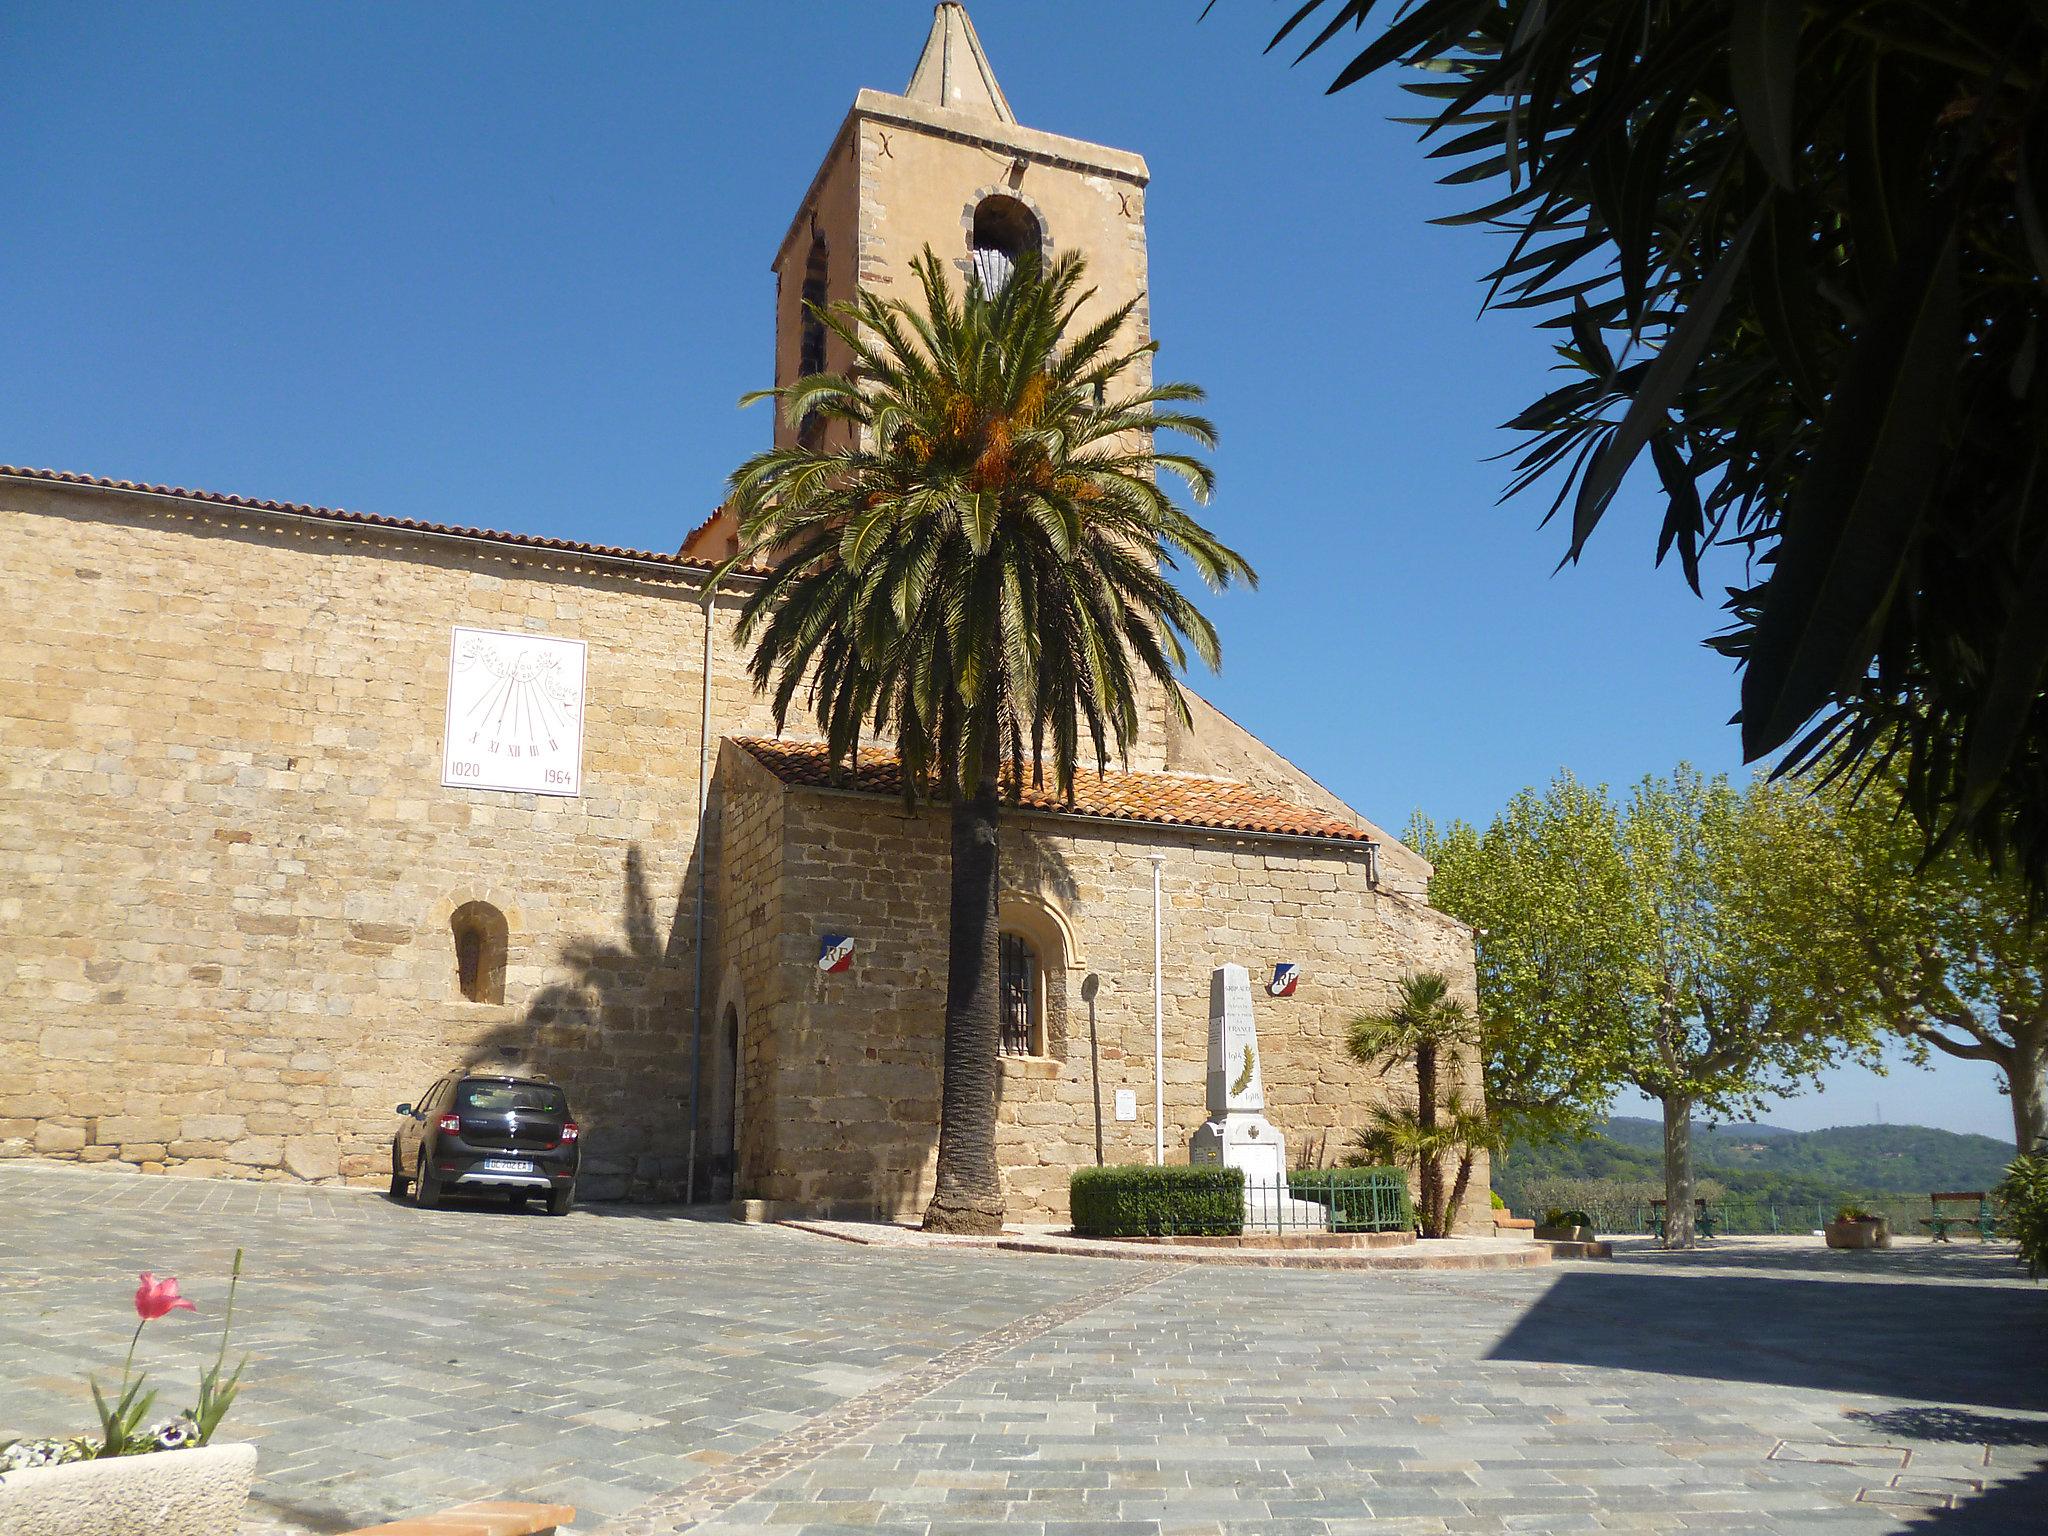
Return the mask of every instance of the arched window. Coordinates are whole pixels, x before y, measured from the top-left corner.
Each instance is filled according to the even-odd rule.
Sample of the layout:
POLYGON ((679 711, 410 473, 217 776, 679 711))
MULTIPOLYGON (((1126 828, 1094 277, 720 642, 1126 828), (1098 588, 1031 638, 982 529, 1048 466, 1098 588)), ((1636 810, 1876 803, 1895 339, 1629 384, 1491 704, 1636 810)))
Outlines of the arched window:
POLYGON ((999 1001, 1001 1030, 1000 1047, 1002 1054, 1017 1056, 1045 1056, 1044 1027, 1043 971, 1037 955, 1027 939, 1018 934, 1004 931, 1000 937, 999 1001))
POLYGON ((1042 254, 1043 235, 1037 218, 1024 203, 1013 197, 997 193, 982 200, 974 209, 971 239, 974 269, 985 292, 995 293, 1010 280, 1018 260, 1027 254, 1042 254))
POLYGON ((826 328, 815 312, 827 303, 828 247, 822 234, 813 234, 801 292, 803 308, 800 324, 800 346, 799 373, 807 376, 824 371, 826 328))
MULTIPOLYGON (((826 365, 826 328, 817 311, 826 304, 829 268, 827 243, 822 235, 814 232, 801 291, 802 309, 799 334, 800 340, 798 368, 801 377, 824 372, 826 365)), ((799 425, 798 440, 805 448, 817 448, 822 438, 824 420, 812 412, 799 425)))
POLYGON ((503 914, 489 902, 471 901, 456 909, 450 919, 455 951, 459 996, 471 1002, 495 1004, 503 1003, 509 927, 503 914))

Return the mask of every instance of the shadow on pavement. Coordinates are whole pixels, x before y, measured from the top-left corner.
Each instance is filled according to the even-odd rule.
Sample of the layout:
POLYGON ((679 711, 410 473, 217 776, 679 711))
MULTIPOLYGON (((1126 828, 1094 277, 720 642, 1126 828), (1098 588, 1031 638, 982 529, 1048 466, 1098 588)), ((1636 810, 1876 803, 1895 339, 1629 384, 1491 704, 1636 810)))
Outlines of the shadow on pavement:
POLYGON ((1930 1442, 1986 1445, 1992 1447, 2048 1447, 2048 1420, 1982 1414, 1963 1409, 1939 1407, 1917 1407, 1881 1411, 1847 1410, 1843 1417, 1879 1435, 1930 1442))
POLYGON ((1966 1496, 1957 1507, 1921 1516, 1912 1528, 1916 1532, 1936 1532, 1943 1536, 2012 1536, 2048 1529, 2048 1468, 2038 1468, 2027 1475, 1991 1485, 1982 1492, 1966 1496))
MULTIPOLYGON (((694 1205, 637 1203, 622 1201, 578 1202, 573 1209, 581 1214, 646 1221, 687 1221, 705 1223, 736 1223, 726 1203, 694 1205)), ((456 1190, 445 1190, 439 1210, 509 1218, 530 1218, 542 1221, 551 1220, 542 1201, 536 1198, 517 1205, 499 1193, 466 1194, 456 1190)), ((410 1197, 378 1196, 387 1204, 414 1209, 410 1197)))
POLYGON ((1982 1492, 1964 1495, 1953 1509, 1932 1511, 1915 1527, 1955 1536, 1965 1533, 2013 1533, 2048 1529, 2048 1465, 2037 1465, 2018 1477, 2000 1478, 2004 1467, 2021 1458, 2010 1454, 2048 1445, 2048 1419, 2024 1419, 1941 1407, 1913 1408, 1877 1412, 1850 1410, 1843 1415, 1851 1424, 1893 1441, 1987 1446, 1993 1464, 1984 1471, 1989 1484, 1982 1492))
POLYGON ((2048 1290, 1935 1282, 1865 1283, 1725 1274, 1695 1267, 1682 1275, 1620 1268, 1565 1273, 1494 1346, 1493 1359, 1572 1364, 1918 1399, 1933 1403, 2027 1410, 2048 1410, 2048 1290))
POLYGON ((578 1205, 578 1209, 592 1215, 657 1222, 684 1221, 706 1223, 737 1223, 729 1205, 723 1202, 692 1205, 678 1204, 652 1204, 617 1201, 593 1202, 578 1205))
POLYGON ((2015 1243, 1965 1241, 1940 1244, 1907 1238, 1884 1250, 1831 1250, 1819 1240, 1737 1238, 1705 1241, 1693 1251, 1666 1252, 1650 1239, 1622 1237, 1613 1239, 1615 1262, 1625 1267, 1650 1266, 1712 1272, 1743 1270, 1844 1279, 1907 1279, 2026 1282, 2015 1243))

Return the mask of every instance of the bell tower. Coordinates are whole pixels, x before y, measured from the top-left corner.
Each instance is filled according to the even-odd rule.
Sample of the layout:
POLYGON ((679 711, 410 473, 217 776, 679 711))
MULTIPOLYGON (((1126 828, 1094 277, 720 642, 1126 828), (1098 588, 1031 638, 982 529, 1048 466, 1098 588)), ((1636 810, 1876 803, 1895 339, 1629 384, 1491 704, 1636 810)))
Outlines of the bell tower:
MULTIPOLYGON (((1085 319, 1137 297, 1129 343, 1149 337, 1146 310, 1145 161, 1133 153, 1022 126, 1007 100, 963 4, 941 3, 903 93, 861 90, 803 198, 772 263, 777 280, 775 383, 785 384, 809 372, 846 367, 843 345, 808 316, 804 304, 845 302, 861 289, 886 297, 914 297, 910 263, 926 245, 961 275, 979 269, 985 282, 1001 282, 1019 256, 1031 250, 1048 259, 1072 250, 1083 253, 1097 297, 1085 319)), ((797 428, 776 422, 777 443, 797 437, 797 428)))

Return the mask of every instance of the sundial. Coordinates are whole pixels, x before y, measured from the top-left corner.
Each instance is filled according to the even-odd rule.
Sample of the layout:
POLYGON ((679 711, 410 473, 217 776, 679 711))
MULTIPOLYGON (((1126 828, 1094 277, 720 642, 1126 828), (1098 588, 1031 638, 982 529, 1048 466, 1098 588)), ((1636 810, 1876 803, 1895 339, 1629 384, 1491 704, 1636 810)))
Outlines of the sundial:
POLYGON ((579 795, 586 649, 583 642, 545 636, 455 627, 451 638, 442 784, 453 787, 570 796, 579 795))

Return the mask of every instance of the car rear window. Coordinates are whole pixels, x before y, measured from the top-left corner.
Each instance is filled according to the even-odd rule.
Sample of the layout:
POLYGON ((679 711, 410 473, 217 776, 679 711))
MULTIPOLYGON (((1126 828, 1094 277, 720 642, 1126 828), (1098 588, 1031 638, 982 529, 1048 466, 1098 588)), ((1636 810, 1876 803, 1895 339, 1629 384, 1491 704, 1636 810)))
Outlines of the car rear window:
POLYGON ((461 1083, 455 1097, 460 1108, 482 1112, 533 1112, 555 1114, 566 1114, 566 1096, 560 1087, 547 1084, 473 1081, 461 1083))

